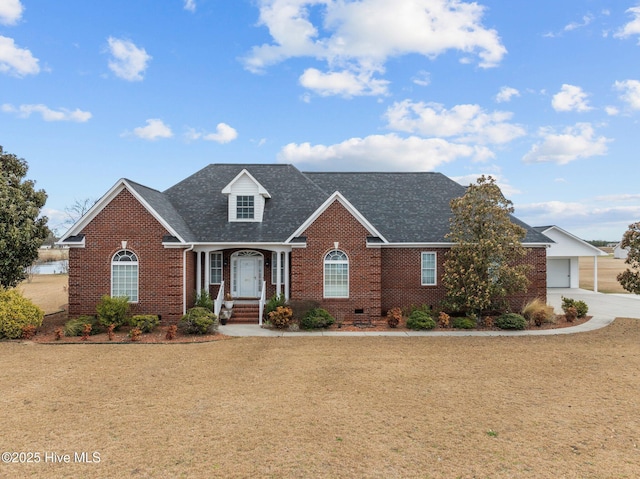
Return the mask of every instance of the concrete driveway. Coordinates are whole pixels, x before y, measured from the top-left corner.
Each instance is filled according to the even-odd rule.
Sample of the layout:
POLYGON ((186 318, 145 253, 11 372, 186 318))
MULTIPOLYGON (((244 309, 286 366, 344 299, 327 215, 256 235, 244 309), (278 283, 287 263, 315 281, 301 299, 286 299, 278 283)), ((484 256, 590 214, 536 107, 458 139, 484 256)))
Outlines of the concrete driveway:
POLYGON ((557 313, 562 313, 561 306, 562 302, 561 297, 565 297, 584 301, 589 308, 588 315, 593 316, 594 318, 611 321, 617 317, 640 318, 640 295, 628 294, 604 294, 582 289, 549 288, 547 291, 547 302, 555 308, 557 313))

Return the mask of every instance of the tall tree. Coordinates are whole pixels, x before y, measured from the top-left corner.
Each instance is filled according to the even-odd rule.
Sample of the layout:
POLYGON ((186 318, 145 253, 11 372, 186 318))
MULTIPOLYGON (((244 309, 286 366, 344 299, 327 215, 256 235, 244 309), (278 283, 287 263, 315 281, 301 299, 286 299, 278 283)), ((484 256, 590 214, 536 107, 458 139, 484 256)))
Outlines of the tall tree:
POLYGON ((446 301, 453 310, 479 315, 483 312, 494 309, 502 310, 506 308, 505 300, 507 295, 527 290, 529 282, 527 275, 530 267, 517 262, 526 255, 526 249, 521 245, 527 231, 521 226, 513 222, 510 215, 514 210, 512 202, 506 199, 492 177, 481 176, 475 184, 471 184, 464 195, 451 201, 452 216, 450 220, 450 231, 447 236, 454 244, 445 259, 443 281, 446 291, 446 301))
POLYGON ((42 190, 36 191, 34 181, 24 179, 29 169, 26 161, 4 151, 0 145, 0 288, 7 288, 15 286, 26 277, 25 269, 37 259, 38 249, 49 233, 47 226, 47 217, 40 217, 40 212, 46 201, 48 195, 42 190))
POLYGON ((625 261, 630 267, 618 275, 617 279, 624 289, 632 293, 640 294, 640 221, 630 225, 624 235, 620 246, 623 248, 629 248, 628 254, 625 261))

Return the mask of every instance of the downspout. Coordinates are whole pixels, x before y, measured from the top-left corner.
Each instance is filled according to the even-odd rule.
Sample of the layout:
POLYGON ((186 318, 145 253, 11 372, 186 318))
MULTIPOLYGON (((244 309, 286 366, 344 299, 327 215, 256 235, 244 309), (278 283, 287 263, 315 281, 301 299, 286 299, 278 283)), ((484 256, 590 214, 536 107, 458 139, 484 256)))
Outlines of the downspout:
POLYGON ((195 246, 192 244, 191 246, 183 251, 183 315, 185 315, 187 311, 186 310, 187 288, 186 282, 187 278, 186 265, 186 259, 187 253, 193 250, 195 246))

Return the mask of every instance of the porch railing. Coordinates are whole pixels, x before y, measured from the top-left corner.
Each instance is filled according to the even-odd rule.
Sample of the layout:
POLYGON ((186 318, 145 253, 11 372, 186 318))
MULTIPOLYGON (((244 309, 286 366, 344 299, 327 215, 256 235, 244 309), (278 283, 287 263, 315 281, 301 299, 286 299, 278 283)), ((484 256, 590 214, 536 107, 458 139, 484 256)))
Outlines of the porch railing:
POLYGON ((261 326, 263 323, 263 316, 264 308, 266 300, 266 281, 263 281, 261 294, 259 302, 259 325, 261 326))
POLYGON ((216 298, 214 302, 214 314, 219 317, 220 312, 222 308, 222 306, 224 299, 224 281, 221 281, 218 293, 216 298))

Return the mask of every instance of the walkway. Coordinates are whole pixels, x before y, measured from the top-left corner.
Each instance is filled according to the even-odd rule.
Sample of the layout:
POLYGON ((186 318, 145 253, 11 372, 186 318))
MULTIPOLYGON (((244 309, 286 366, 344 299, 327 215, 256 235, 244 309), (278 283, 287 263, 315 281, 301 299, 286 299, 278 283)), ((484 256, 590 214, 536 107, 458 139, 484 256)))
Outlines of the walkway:
POLYGON ((448 336, 521 336, 571 334, 599 329, 608 325, 617 317, 630 317, 640 319, 640 295, 610 294, 596 293, 592 291, 580 289, 566 289, 554 288, 548 290, 547 302, 555 308, 557 312, 561 311, 562 296, 585 301, 589 308, 589 314, 594 317, 587 322, 577 326, 563 328, 543 330, 509 331, 468 331, 464 330, 434 331, 365 331, 346 332, 334 331, 301 331, 295 332, 265 329, 256 324, 230 324, 219 327, 220 333, 230 336, 245 337, 249 336, 272 337, 290 337, 301 336, 305 337, 320 336, 391 336, 395 337, 448 336))

